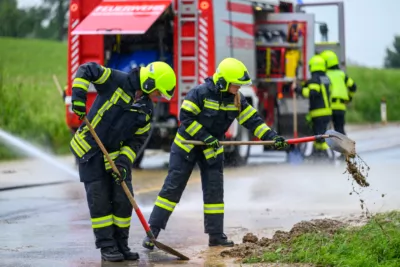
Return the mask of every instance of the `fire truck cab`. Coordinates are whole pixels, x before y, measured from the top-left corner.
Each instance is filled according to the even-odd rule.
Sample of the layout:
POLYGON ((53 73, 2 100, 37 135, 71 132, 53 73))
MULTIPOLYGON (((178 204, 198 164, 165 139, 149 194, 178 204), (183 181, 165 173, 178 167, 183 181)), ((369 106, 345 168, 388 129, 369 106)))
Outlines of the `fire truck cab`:
MULTIPOLYGON (((310 133, 304 118, 308 111, 308 100, 299 99, 297 112, 299 123, 298 129, 293 129, 293 113, 292 102, 294 96, 289 87, 295 79, 299 82, 309 78, 308 61, 315 53, 328 48, 337 51, 343 66, 345 65, 343 10, 343 2, 335 2, 312 4, 295 4, 291 1, 280 0, 85 0, 71 0, 68 36, 68 85, 66 91, 66 122, 73 133, 81 123, 71 109, 71 87, 74 76, 80 64, 92 61, 111 68, 127 71, 136 66, 142 66, 157 60, 165 61, 173 67, 177 75, 177 92, 171 101, 157 100, 152 126, 152 135, 146 149, 158 149, 169 150, 179 124, 179 110, 186 93, 192 88, 214 73, 217 65, 223 58, 234 57, 244 62, 254 82, 252 87, 243 87, 241 91, 250 103, 257 109, 268 125, 272 126, 282 135, 289 137, 305 135, 310 133), (314 14, 304 12, 308 7, 331 6, 337 8, 339 38, 335 43, 325 40, 319 44, 315 43, 315 28, 316 22, 314 14)), ((250 146, 225 147, 225 157, 228 164, 237 165, 246 164, 250 150, 250 146)), ((235 121, 225 136, 229 140, 253 140, 254 136, 235 121)), ((96 92, 92 84, 88 93, 88 108, 90 108, 96 96, 96 92)))

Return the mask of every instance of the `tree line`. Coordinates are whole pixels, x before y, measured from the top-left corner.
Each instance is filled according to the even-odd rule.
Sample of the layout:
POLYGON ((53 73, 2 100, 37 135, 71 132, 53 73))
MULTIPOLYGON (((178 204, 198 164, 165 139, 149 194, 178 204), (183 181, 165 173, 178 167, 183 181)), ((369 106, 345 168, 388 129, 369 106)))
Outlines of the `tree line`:
POLYGON ((68 23, 68 18, 69 0, 43 0, 40 6, 21 8, 18 7, 17 0, 0 0, 0 36, 14 37, 19 38, 33 38, 50 39, 62 41, 66 38, 68 23))

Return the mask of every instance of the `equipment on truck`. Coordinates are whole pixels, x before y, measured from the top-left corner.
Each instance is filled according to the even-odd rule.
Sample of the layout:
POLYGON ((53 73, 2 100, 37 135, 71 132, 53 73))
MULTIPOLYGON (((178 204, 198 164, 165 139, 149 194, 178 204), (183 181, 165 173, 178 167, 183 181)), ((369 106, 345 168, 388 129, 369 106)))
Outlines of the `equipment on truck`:
MULTIPOLYGON (((328 49, 335 51, 340 58, 342 68, 345 64, 344 41, 343 2, 299 4, 286 0, 103 0, 71 0, 68 36, 68 87, 66 91, 66 122, 73 133, 79 126, 80 121, 71 109, 71 86, 74 75, 79 65, 89 61, 93 61, 106 66, 126 71, 133 67, 158 60, 165 61, 173 67, 177 74, 177 92, 170 102, 162 100, 157 103, 161 116, 153 122, 154 132, 146 149, 162 149, 168 152, 178 127, 179 109, 187 91, 215 72, 217 62, 227 57, 234 57, 240 60, 248 67, 254 86, 248 86, 241 89, 248 102, 257 109, 265 121, 285 137, 293 136, 293 116, 292 101, 295 96, 290 89, 291 84, 296 77, 298 82, 307 80, 310 76, 308 69, 308 60, 317 52, 328 49), (310 6, 337 6, 338 14, 339 43, 315 43, 315 15, 303 12, 310 6)), ((246 164, 251 146, 225 146, 226 163, 234 165, 246 164)), ((307 100, 297 99, 298 128, 298 136, 310 135, 305 117, 308 111, 307 100)), ((247 141, 255 139, 248 131, 239 127, 235 120, 226 135, 226 140, 247 141)), ((89 87, 87 106, 90 108, 97 93, 89 87)))

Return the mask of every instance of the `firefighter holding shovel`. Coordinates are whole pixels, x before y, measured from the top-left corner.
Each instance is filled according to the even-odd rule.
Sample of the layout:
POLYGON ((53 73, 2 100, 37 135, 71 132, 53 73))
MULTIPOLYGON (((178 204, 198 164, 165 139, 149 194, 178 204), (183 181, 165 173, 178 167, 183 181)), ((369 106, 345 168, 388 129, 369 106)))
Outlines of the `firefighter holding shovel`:
POLYGON ((132 212, 132 206, 120 185, 125 183, 132 194, 131 167, 136 157, 136 153, 146 140, 150 126, 153 109, 152 96, 162 96, 170 100, 174 94, 176 82, 176 77, 172 68, 164 62, 152 62, 148 66, 136 68, 127 73, 104 67, 95 63, 87 63, 80 66, 73 82, 72 89, 72 109, 81 119, 85 118, 94 129, 117 168, 119 175, 113 172, 110 163, 103 154, 98 144, 91 134, 88 126, 83 122, 70 142, 70 149, 79 161, 79 176, 85 187, 96 247, 101 249, 101 256, 103 260, 110 261, 137 260, 139 257, 138 253, 132 252, 128 246, 129 231, 132 212), (94 85, 98 94, 89 112, 86 117, 86 95, 90 82, 94 85))
MULTIPOLYGON (((195 165, 199 165, 201 173, 204 207, 204 223, 205 231, 209 236, 209 246, 234 246, 224 233, 223 161, 223 147, 219 145, 219 140, 223 139, 226 132, 235 118, 239 124, 250 130, 255 136, 262 140, 274 140, 274 148, 279 149, 284 149, 288 147, 287 142, 273 130, 269 128, 258 114, 256 109, 249 105, 244 97, 239 91, 240 87, 246 85, 251 85, 251 79, 245 65, 239 60, 232 58, 226 58, 219 65, 215 74, 211 77, 205 79, 205 83, 199 85, 189 91, 181 105, 180 114, 180 126, 171 147, 169 170, 163 186, 157 198, 149 220, 150 227, 156 238, 159 234, 161 229, 165 229, 169 218, 180 199, 195 165), (203 141, 205 146, 195 146, 183 142, 191 139, 203 141)), ((154 249, 154 244, 147 236, 143 242, 143 246, 148 249, 154 249)))

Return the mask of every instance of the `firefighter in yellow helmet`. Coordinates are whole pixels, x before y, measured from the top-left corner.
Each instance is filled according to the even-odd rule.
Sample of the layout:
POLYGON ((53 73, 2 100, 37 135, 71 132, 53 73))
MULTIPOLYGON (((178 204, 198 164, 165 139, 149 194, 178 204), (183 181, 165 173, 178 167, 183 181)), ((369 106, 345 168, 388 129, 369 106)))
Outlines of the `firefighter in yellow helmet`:
MULTIPOLYGON (((199 85, 190 90, 182 103, 180 111, 180 119, 181 123, 171 148, 168 174, 156 200, 149 221, 152 232, 157 238, 161 229, 165 229, 169 218, 180 199, 195 165, 199 165, 201 173, 204 207, 204 223, 205 233, 209 234, 209 246, 234 246, 233 242, 228 239, 224 232, 223 159, 224 148, 219 144, 219 140, 223 140, 224 136, 234 119, 238 120, 239 124, 250 130, 255 136, 262 140, 275 140, 275 149, 286 149, 288 145, 283 137, 278 136, 276 132, 268 127, 258 114, 256 109, 251 106, 239 91, 241 86, 251 84, 251 79, 246 67, 242 62, 234 58, 225 58, 219 65, 214 75, 205 79, 205 83, 199 85), (185 140, 199 140, 204 142, 205 146, 197 146, 181 143, 185 140)), ((143 242, 143 246, 148 249, 154 249, 154 244, 146 237, 143 242)))
POLYGON ((345 122, 346 104, 351 102, 357 88, 355 83, 353 79, 348 76, 345 72, 340 69, 339 64, 339 60, 337 56, 333 51, 329 50, 325 50, 320 54, 326 62, 327 70, 327 75, 331 82, 331 97, 332 119, 335 131, 345 134, 344 126, 345 122))
POLYGON ((72 87, 72 109, 81 119, 86 116, 86 95, 90 84, 93 84, 98 94, 87 116, 120 172, 120 176, 113 172, 110 164, 103 155, 85 123, 81 125, 70 142, 70 149, 79 162, 79 176, 85 187, 96 247, 100 248, 102 259, 108 261, 137 260, 139 257, 138 253, 131 252, 128 243, 129 232, 132 210, 132 206, 127 199, 119 181, 124 180, 132 194, 131 168, 138 152, 148 136, 153 110, 153 105, 151 97, 160 95, 170 100, 174 94, 176 83, 176 77, 172 68, 164 62, 154 62, 145 67, 134 68, 128 73, 104 67, 96 63, 90 62, 80 66, 74 79, 72 87))
MULTIPOLYGON (((302 88, 297 88, 297 93, 308 99, 309 97, 309 116, 311 116, 313 133, 316 135, 324 134, 326 131, 329 123, 331 119, 332 111, 330 107, 330 81, 326 74, 326 66, 325 61, 320 55, 314 55, 309 62, 309 69, 311 73, 311 79, 308 80, 302 88)), ((318 157, 324 157, 329 156, 328 151, 329 147, 324 140, 317 140, 314 144, 313 156, 318 157)))

